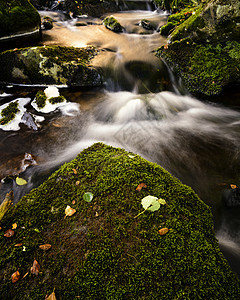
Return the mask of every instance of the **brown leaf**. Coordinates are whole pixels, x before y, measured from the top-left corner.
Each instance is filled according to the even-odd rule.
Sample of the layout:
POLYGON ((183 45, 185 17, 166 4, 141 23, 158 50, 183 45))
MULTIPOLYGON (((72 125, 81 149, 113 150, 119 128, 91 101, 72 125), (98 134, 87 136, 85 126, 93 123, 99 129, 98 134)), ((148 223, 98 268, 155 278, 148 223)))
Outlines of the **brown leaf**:
POLYGON ((167 228, 163 228, 159 230, 159 233, 161 236, 166 234, 167 232, 168 234, 169 229, 167 228))
POLYGON ((74 201, 73 199, 72 204, 75 205, 76 203, 75 199, 74 201))
POLYGON ((19 247, 23 245, 22 243, 19 243, 14 245, 15 247, 19 247))
POLYGON ((7 237, 12 237, 14 235, 14 231, 12 229, 8 229, 5 233, 4 236, 7 237))
POLYGON ((237 187, 237 185, 231 184, 230 183, 230 187, 233 189, 236 189, 237 187))
POLYGON ((54 291, 45 299, 48 300, 56 300, 56 296, 54 291))
POLYGON ((15 224, 12 224, 12 228, 13 230, 17 228, 17 223, 13 223, 15 224))
POLYGON ((77 170, 76 169, 72 169, 74 174, 77 174, 77 170))
POLYGON ((32 274, 37 275, 39 274, 40 267, 39 263, 35 260, 37 259, 34 259, 33 265, 30 270, 32 274))
POLYGON ((137 187, 136 189, 137 191, 141 191, 142 188, 146 188, 148 186, 144 183, 140 183, 137 187))
POLYGON ((72 208, 68 205, 65 210, 65 217, 70 216, 72 216, 76 211, 77 210, 72 208))
POLYGON ((20 278, 20 274, 19 271, 17 271, 11 275, 12 283, 13 283, 17 282, 20 278))
POLYGON ((45 250, 46 251, 50 249, 52 247, 51 244, 43 244, 45 245, 41 245, 38 247, 42 250, 45 250))
POLYGON ((2 227, 0 225, 0 230, 2 230, 2 227))

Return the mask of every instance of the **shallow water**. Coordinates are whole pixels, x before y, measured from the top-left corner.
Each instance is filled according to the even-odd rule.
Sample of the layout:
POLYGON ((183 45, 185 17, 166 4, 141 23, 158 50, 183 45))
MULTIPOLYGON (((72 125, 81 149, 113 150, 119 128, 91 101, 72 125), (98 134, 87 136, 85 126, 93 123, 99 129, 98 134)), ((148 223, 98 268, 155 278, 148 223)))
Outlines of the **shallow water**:
MULTIPOLYGON (((64 95, 72 104, 68 111, 61 109, 47 114, 36 112, 30 103, 26 105, 27 112, 44 117, 37 130, 28 127, 24 124, 20 124, 20 130, 15 132, 0 130, 0 177, 18 174, 25 162, 25 153, 31 153, 38 165, 32 164, 21 176, 28 180, 28 185, 23 187, 16 186, 15 181, 8 177, 1 186, 1 199, 7 191, 13 188, 16 201, 29 190, 38 185, 61 164, 72 159, 83 149, 97 141, 101 141, 140 154, 147 159, 161 165, 186 184, 192 187, 201 198, 212 207, 215 219, 217 236, 223 251, 235 271, 240 275, 240 224, 239 220, 240 206, 240 196, 231 188, 229 184, 239 184, 240 154, 239 150, 240 140, 240 112, 238 106, 234 109, 223 104, 228 102, 229 93, 222 100, 222 104, 216 104, 194 98, 188 95, 183 87, 163 62, 156 58, 153 51, 167 42, 156 30, 166 21, 166 14, 153 11, 141 11, 121 12, 113 15, 121 22, 125 29, 123 33, 117 34, 106 29, 102 24, 102 20, 85 17, 73 19, 68 18, 61 12, 40 12, 54 18, 54 30, 44 32, 43 44, 55 44, 77 46, 95 45, 102 51, 92 62, 94 66, 103 68, 105 82, 103 88, 86 89, 60 89, 60 94, 64 95), (151 20, 155 25, 156 31, 148 31, 138 25, 142 18, 151 20), (75 26, 80 22, 85 22, 87 26, 75 26)), ((30 97, 32 101, 39 87, 10 87, 2 89, 5 94, 0 95, 0 105, 20 97, 30 97)))

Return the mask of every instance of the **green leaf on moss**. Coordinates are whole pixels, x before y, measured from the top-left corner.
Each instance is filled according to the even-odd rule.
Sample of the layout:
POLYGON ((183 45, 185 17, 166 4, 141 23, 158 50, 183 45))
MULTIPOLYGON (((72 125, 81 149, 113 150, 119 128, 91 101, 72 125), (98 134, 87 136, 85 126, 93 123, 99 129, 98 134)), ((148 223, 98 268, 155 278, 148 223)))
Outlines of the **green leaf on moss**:
POLYGON ((158 198, 150 195, 149 195, 145 197, 144 197, 141 202, 142 205, 145 210, 148 210, 153 212, 158 210, 160 207, 160 203, 158 202, 158 198))
POLYGON ((91 202, 93 198, 93 194, 90 192, 86 192, 85 194, 84 192, 83 199, 87 202, 91 202))
POLYGON ((165 205, 166 203, 166 201, 164 199, 160 198, 159 197, 158 201, 161 205, 165 205))

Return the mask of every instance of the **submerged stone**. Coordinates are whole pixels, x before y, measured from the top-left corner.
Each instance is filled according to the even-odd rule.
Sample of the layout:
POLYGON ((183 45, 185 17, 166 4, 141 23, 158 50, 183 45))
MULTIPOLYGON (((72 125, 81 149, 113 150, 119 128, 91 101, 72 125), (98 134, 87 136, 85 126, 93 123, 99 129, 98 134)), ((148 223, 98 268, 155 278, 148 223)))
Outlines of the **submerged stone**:
POLYGON ((108 17, 106 17, 103 21, 103 23, 107 29, 108 29, 115 32, 122 32, 123 30, 122 26, 121 25, 117 20, 117 19, 112 16, 108 17))
POLYGON ((54 46, 40 46, 42 47, 37 47, 18 49, 6 51, 0 54, 0 64, 1 68, 0 79, 0 83, 31 84, 57 85, 78 86, 100 86, 102 83, 101 75, 97 70, 90 66, 90 60, 98 53, 93 47, 81 48, 54 46))
POLYGON ((57 299, 167 299, 225 299, 238 300, 240 292, 240 283, 236 275, 231 270, 221 252, 214 234, 212 215, 208 206, 201 201, 192 189, 183 184, 158 165, 147 161, 139 156, 130 154, 124 150, 97 143, 82 152, 72 161, 62 166, 41 185, 22 198, 4 217, 0 224, 2 228, 0 240, 1 274, 1 294, 4 299, 42 299, 54 290, 57 299), (164 199, 167 203, 154 212, 146 211, 139 215, 142 210, 141 199, 148 195, 164 199), (23 278, 23 274, 28 273, 35 259, 39 263, 40 269, 38 276, 29 275, 23 278), (14 237, 6 239, 2 234, 11 227, 13 223, 17 223, 14 237), (21 275, 18 284, 12 284, 11 276, 17 269, 21 275), (82 196, 89 191, 94 195, 91 202, 86 202, 82 196), (77 211, 71 216, 65 217, 65 210, 68 206, 77 211), (48 244, 52 246, 47 252, 42 251, 38 246, 48 244), (143 181, 147 187, 138 192, 136 188, 143 181), (160 235, 159 229, 170 229, 166 235, 160 235), (21 248, 14 246, 22 242, 21 248))

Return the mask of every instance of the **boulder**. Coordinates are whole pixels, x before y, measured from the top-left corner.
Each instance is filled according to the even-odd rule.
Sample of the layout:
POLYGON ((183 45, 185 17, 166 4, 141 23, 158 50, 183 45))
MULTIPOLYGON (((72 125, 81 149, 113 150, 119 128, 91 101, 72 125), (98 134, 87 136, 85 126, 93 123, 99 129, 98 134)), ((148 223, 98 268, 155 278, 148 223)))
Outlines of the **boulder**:
POLYGON ((41 46, 39 47, 33 47, 6 51, 0 54, 0 63, 1 69, 0 78, 0 82, 4 84, 12 83, 15 84, 33 84, 56 85, 79 86, 98 86, 102 84, 101 76, 97 70, 90 66, 90 60, 98 53, 93 47, 81 48, 54 46, 41 46))
POLYGON ((201 201, 191 188, 184 185, 161 167, 144 159, 137 155, 123 150, 97 143, 82 152, 72 161, 62 166, 41 185, 22 198, 16 205, 8 210, 1 221, 0 251, 1 263, 1 295, 3 299, 43 299, 52 294, 58 299, 163 299, 167 300, 178 299, 208 299, 215 300, 224 299, 239 300, 240 282, 236 275, 231 270, 221 252, 214 234, 212 215, 208 206, 201 201))
POLYGON ((116 18, 115 18, 112 16, 108 17, 106 17, 103 21, 103 23, 107 29, 108 29, 114 32, 119 33, 117 32, 122 32, 123 30, 123 28, 116 18))
POLYGON ((7 43, 13 40, 16 41, 21 41, 36 38, 40 39, 41 35, 40 30, 40 24, 41 22, 40 17, 36 9, 31 5, 29 1, 25 0, 17 1, 10 0, 6 1, 1 1, 0 6, 0 44, 7 43))

